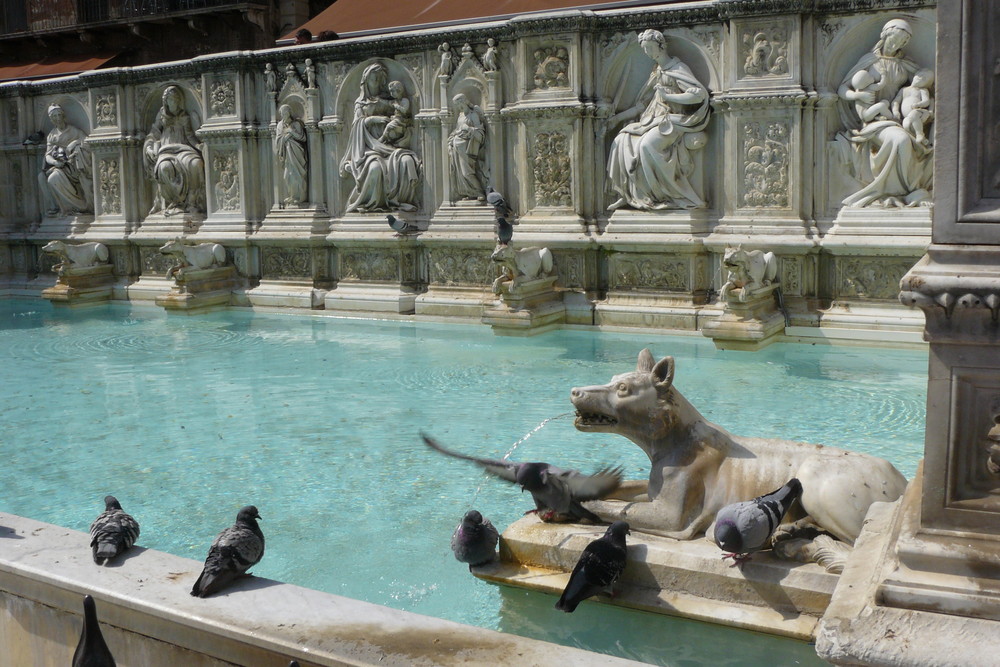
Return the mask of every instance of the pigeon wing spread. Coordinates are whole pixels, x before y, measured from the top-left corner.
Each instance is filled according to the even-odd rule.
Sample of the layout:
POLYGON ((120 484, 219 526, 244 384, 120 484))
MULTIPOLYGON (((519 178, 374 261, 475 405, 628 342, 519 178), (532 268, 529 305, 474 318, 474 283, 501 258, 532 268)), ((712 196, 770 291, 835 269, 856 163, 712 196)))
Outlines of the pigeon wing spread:
POLYGON ((433 449, 443 454, 457 458, 473 462, 484 468, 488 473, 510 482, 515 483, 517 470, 519 464, 512 462, 471 456, 459 453, 448 449, 443 446, 436 440, 425 434, 420 434, 426 444, 433 449))
POLYGON ((212 543, 202 571, 190 594, 200 597, 205 597, 221 590, 238 577, 244 575, 250 568, 261 560, 264 552, 264 536, 254 522, 236 522, 238 523, 222 531, 212 543))
POLYGON ((115 507, 111 507, 97 517, 90 527, 92 553, 95 563, 102 564, 119 555, 134 545, 140 533, 139 524, 134 518, 122 510, 118 503, 114 501, 115 507))

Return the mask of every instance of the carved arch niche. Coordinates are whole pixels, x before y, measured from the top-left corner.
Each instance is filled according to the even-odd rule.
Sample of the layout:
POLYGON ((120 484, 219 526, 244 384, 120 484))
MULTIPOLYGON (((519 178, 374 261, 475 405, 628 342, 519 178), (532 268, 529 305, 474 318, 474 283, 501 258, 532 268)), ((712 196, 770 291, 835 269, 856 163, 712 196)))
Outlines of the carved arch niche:
POLYGON ((456 195, 451 151, 450 147, 451 135, 455 130, 460 115, 454 107, 453 99, 460 94, 465 96, 467 100, 480 109, 485 132, 481 148, 482 162, 482 172, 479 178, 485 193, 485 188, 490 185, 490 179, 493 168, 492 160, 497 156, 494 148, 497 144, 496 123, 486 111, 491 105, 490 86, 486 80, 485 73, 475 58, 470 58, 462 61, 449 81, 445 92, 447 104, 441 111, 442 129, 441 133, 442 145, 442 160, 441 181, 444 185, 444 201, 453 203, 463 197, 456 195))

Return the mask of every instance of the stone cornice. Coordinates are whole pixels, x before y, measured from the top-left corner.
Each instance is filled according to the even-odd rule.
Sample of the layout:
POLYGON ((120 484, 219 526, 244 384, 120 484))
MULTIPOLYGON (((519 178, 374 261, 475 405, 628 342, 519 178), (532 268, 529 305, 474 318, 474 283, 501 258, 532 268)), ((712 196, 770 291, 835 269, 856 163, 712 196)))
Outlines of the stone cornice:
POLYGON ((713 107, 721 111, 765 108, 786 107, 796 108, 805 106, 808 100, 816 97, 816 93, 812 93, 799 89, 794 90, 747 94, 719 94, 712 97, 713 107))

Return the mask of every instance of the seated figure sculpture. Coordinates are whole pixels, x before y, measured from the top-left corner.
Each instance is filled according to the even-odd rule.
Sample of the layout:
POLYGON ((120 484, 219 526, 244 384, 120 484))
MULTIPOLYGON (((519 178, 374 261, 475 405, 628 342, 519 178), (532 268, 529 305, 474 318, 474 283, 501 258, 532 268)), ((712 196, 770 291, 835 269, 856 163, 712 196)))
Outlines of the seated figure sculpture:
POLYGON ((801 507, 808 522, 852 546, 872 502, 893 501, 902 495, 907 480, 888 461, 862 453, 794 441, 737 436, 706 420, 682 395, 674 385, 675 359, 667 356, 656 363, 647 348, 639 354, 636 370, 614 376, 609 384, 572 388, 571 400, 577 411, 576 428, 584 432, 615 433, 629 438, 648 455, 651 465, 646 492, 624 504, 602 501, 587 506, 606 521, 625 520, 636 530, 687 541, 709 531, 719 509, 767 493, 796 476, 802 483, 801 507))
POLYGON ((184 95, 179 87, 172 85, 163 90, 162 105, 143 144, 143 164, 154 184, 154 202, 149 214, 161 213, 167 216, 177 214, 203 214, 205 210, 205 186, 204 163, 200 142, 196 135, 192 118, 184 106, 184 95))

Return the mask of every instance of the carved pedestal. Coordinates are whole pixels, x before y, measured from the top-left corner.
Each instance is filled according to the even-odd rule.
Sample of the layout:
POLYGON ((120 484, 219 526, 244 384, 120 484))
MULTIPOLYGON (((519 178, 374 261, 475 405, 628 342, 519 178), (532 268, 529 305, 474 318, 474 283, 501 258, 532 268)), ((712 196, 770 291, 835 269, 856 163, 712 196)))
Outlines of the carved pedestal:
POLYGON ((186 269, 179 271, 176 275, 174 288, 166 294, 155 297, 156 304, 172 312, 190 313, 201 312, 207 309, 224 307, 229 305, 236 282, 236 268, 232 266, 196 270, 186 269))
POLYGON ((557 276, 548 276, 521 283, 512 291, 509 282, 500 283, 501 304, 485 311, 482 319, 483 323, 491 325, 495 334, 522 336, 534 335, 556 328, 565 321, 565 310, 560 293, 554 289, 557 276))
POLYGON ((165 216, 161 214, 148 215, 140 224, 138 228, 138 235, 144 235, 163 236, 189 234, 197 232, 204 222, 205 216, 199 214, 180 213, 170 216, 165 216))
POLYGON ((99 304, 109 301, 112 295, 114 281, 113 268, 109 263, 95 266, 76 268, 68 268, 60 271, 57 284, 42 291, 42 296, 51 301, 54 305, 71 306, 82 306, 99 304))
POLYGON ((94 216, 89 213, 69 216, 46 216, 30 230, 30 236, 34 238, 62 238, 85 233, 94 221, 94 216))
POLYGON ((775 300, 775 291, 780 288, 778 284, 773 284, 754 291, 745 302, 738 300, 734 293, 725 304, 722 316, 703 324, 702 334, 712 339, 718 349, 746 350, 750 351, 760 349, 776 341, 785 329, 785 315, 779 310, 775 300))
POLYGON ((299 236, 304 233, 309 234, 326 234, 329 227, 330 214, 324 206, 289 206, 284 208, 273 208, 269 213, 256 231, 264 231, 270 235, 277 234, 286 234, 299 236))

